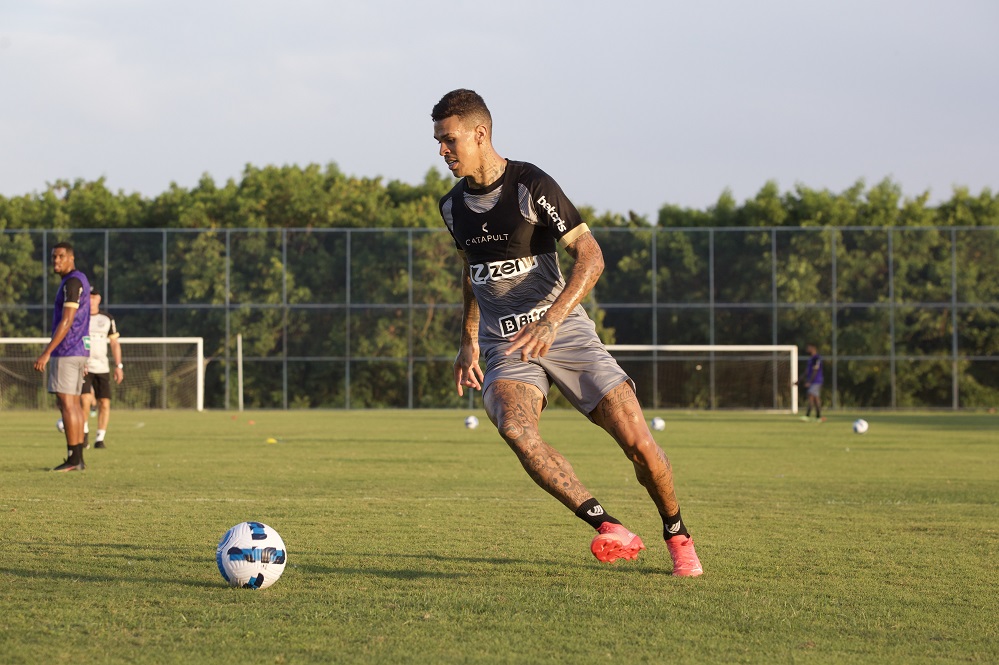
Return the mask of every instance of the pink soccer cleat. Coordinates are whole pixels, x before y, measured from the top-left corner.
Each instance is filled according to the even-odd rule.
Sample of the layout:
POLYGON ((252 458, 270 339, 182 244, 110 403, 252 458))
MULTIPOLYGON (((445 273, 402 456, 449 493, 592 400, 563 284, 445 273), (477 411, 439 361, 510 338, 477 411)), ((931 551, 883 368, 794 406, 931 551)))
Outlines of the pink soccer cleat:
POLYGON ((622 525, 609 522, 603 522, 598 529, 598 534, 591 543, 591 551, 600 562, 611 563, 620 558, 630 560, 637 558, 640 551, 645 548, 641 538, 627 529, 622 525))
POLYGON ((673 576, 680 576, 695 577, 703 574, 703 569, 694 548, 692 539, 688 536, 676 536, 666 541, 673 563, 673 576))

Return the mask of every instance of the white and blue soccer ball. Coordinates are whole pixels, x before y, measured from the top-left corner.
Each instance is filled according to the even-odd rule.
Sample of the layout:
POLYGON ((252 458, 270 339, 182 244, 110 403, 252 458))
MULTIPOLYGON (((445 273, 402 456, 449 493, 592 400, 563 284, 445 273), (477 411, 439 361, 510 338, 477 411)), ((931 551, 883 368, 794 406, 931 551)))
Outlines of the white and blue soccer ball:
POLYGON ((479 424, 479 420, 475 415, 471 415, 465 418, 465 424, 466 428, 471 429, 475 429, 479 424))
POLYGON ((853 424, 853 432, 857 434, 863 434, 867 432, 869 428, 869 425, 867 421, 863 419, 857 419, 853 424))
POLYGON ((284 571, 287 560, 287 553, 284 542, 276 530, 260 522, 248 521, 233 526, 223 535, 216 552, 216 563, 223 578, 230 586, 264 590, 278 580, 284 571))
POLYGON ((651 426, 653 430, 658 431, 664 431, 666 424, 664 419, 658 416, 651 419, 651 426))

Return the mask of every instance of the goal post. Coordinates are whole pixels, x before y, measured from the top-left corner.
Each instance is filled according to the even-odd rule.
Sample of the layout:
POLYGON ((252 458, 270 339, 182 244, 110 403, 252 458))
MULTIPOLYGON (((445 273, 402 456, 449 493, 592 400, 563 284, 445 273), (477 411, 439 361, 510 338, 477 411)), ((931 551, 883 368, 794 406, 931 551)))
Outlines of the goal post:
MULTIPOLYGON (((204 343, 202 337, 119 337, 125 369, 125 379, 121 385, 112 384, 112 409, 204 409, 204 390, 205 376, 204 343)), ((51 340, 45 337, 21 338, 0 337, 0 410, 51 408, 52 403, 47 393, 46 376, 34 370, 33 363, 51 340)))
POLYGON ((606 347, 635 381, 646 408, 729 409, 756 409, 796 414, 798 410, 798 348, 794 345, 643 345, 613 344, 606 347))

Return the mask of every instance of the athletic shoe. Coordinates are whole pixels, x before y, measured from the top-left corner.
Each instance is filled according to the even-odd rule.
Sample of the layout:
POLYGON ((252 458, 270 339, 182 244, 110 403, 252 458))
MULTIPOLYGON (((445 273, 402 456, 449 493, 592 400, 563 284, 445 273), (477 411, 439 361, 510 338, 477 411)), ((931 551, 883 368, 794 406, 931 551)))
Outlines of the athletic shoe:
POLYGON ((69 458, 60 465, 51 470, 57 472, 78 471, 82 471, 86 468, 84 462, 75 463, 71 463, 69 458))
POLYGON ((103 440, 96 440, 94 446, 95 449, 102 449, 106 448, 105 441, 103 440))
POLYGON ((598 534, 591 543, 591 551, 600 562, 611 563, 620 558, 628 560, 637 558, 638 554, 645 547, 640 537, 626 529, 623 525, 607 522, 603 522, 598 529, 598 534))
POLYGON ((667 546, 673 561, 673 576, 685 576, 694 577, 703 574, 703 569, 695 551, 692 539, 688 536, 676 536, 666 541, 667 546))

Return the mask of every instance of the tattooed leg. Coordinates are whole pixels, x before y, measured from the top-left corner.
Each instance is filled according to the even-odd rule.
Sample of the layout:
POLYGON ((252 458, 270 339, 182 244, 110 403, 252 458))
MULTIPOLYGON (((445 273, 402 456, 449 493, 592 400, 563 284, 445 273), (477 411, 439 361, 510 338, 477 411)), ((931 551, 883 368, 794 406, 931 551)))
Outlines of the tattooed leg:
POLYGON ((573 512, 592 497, 576 476, 570 463, 564 457, 541 438, 538 427, 544 397, 538 387, 513 381, 495 381, 484 397, 486 411, 502 437, 514 452, 529 475, 537 484, 573 512))
POLYGON ((605 429, 615 440, 633 463, 638 481, 643 485, 663 516, 674 515, 680 511, 675 495, 671 465, 664 451, 655 441, 648 427, 636 396, 629 383, 624 382, 608 393, 591 414, 595 423, 605 429))

